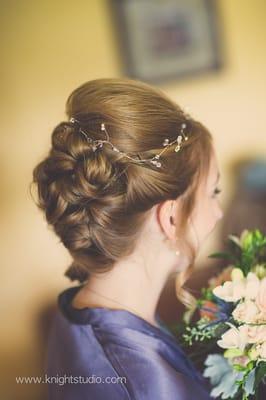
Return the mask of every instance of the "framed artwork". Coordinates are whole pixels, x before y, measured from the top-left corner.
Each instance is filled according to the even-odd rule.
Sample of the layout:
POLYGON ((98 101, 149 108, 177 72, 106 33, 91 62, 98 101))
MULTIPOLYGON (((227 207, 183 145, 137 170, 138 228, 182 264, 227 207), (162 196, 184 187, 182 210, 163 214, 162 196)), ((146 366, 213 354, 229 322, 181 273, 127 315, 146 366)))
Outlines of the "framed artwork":
POLYGON ((146 81, 155 82, 195 75, 204 72, 218 69, 222 66, 221 57, 219 23, 215 0, 111 0, 111 6, 117 33, 117 38, 124 67, 124 73, 129 77, 146 81))

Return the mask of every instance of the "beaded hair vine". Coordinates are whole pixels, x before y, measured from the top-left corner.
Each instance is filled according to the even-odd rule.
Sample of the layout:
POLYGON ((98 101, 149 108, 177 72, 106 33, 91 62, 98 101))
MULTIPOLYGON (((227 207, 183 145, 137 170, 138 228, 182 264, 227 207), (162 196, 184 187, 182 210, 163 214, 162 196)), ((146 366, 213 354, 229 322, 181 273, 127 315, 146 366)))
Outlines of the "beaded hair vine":
POLYGON ((128 156, 127 153, 121 151, 111 143, 109 135, 105 127, 105 123, 101 123, 101 131, 105 131, 106 139, 104 140, 94 140, 88 136, 86 132, 81 129, 80 122, 75 118, 71 117, 69 122, 79 127, 79 132, 85 137, 88 142, 92 144, 92 148, 94 152, 99 148, 101 148, 105 142, 112 147, 112 150, 121 154, 137 163, 149 162, 159 168, 161 167, 161 163, 159 160, 161 156, 168 147, 175 143, 177 143, 175 150, 176 153, 180 151, 182 144, 183 140, 187 141, 188 137, 185 135, 184 130, 187 126, 187 123, 182 123, 180 132, 175 140, 169 142, 168 138, 164 139, 163 143, 164 149, 156 155, 151 158, 147 159, 139 159, 128 156))

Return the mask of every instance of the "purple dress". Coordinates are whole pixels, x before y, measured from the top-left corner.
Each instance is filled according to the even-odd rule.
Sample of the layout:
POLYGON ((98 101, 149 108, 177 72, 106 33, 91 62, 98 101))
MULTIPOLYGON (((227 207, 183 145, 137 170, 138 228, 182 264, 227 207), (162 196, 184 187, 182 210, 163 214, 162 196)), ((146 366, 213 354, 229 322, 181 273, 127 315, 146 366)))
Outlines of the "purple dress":
POLYGON ((48 384, 49 400, 178 400, 211 400, 205 380, 188 359, 172 334, 162 325, 162 329, 155 327, 140 317, 126 310, 114 310, 101 307, 77 309, 71 305, 71 301, 81 286, 71 287, 58 294, 58 309, 50 331, 46 362, 46 373, 52 381, 48 384))

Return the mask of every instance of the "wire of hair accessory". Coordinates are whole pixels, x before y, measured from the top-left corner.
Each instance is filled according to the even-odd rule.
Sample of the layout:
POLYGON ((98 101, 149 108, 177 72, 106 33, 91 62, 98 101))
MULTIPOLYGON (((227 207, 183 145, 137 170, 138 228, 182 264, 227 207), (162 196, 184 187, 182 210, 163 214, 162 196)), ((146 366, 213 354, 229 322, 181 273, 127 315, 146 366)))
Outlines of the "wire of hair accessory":
POLYGON ((105 143, 111 146, 112 150, 130 159, 139 164, 149 162, 159 168, 161 167, 161 162, 159 161, 161 156, 165 151, 168 147, 175 143, 176 143, 175 150, 176 153, 179 152, 182 146, 183 140, 187 141, 188 137, 185 135, 184 130, 187 126, 187 123, 182 123, 180 132, 175 140, 171 141, 167 138, 165 138, 162 144, 164 148, 157 154, 151 158, 145 159, 140 159, 134 158, 130 156, 126 153, 121 151, 115 146, 114 146, 110 140, 110 138, 104 123, 101 123, 101 131, 105 132, 106 139, 102 140, 94 140, 88 136, 88 134, 82 130, 79 121, 73 117, 70 117, 70 123, 79 125, 79 131, 86 139, 92 146, 94 153, 98 148, 102 148, 105 143))

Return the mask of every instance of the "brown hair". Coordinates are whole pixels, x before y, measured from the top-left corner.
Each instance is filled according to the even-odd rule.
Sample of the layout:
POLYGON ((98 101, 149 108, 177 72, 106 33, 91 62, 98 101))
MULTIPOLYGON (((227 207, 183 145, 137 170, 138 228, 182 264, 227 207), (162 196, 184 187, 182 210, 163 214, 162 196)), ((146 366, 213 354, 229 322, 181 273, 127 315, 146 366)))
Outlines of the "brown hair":
POLYGON ((38 193, 37 206, 44 211, 46 219, 72 256, 73 262, 65 273, 68 278, 82 282, 88 279, 90 272, 104 272, 110 270, 117 261, 133 252, 142 229, 149 215, 149 211, 153 206, 166 200, 182 198, 182 216, 176 228, 177 237, 183 236, 183 245, 190 254, 191 263, 187 270, 179 272, 176 289, 178 298, 186 305, 193 303, 194 297, 182 288, 194 267, 195 251, 186 237, 187 222, 195 204, 196 192, 201 179, 207 176, 212 149, 211 134, 201 123, 186 115, 179 106, 158 89, 139 81, 128 79, 105 78, 86 82, 71 93, 66 104, 66 115, 77 119, 88 136, 94 139, 104 139, 100 126, 104 122, 112 143, 120 150, 133 157, 150 158, 162 150, 164 139, 175 140, 183 122, 187 124, 186 132, 189 137, 177 154, 174 150, 175 145, 169 146, 161 157, 161 169, 151 164, 137 164, 106 146, 93 153, 91 145, 72 123, 65 121, 59 123, 52 132, 52 144, 48 156, 34 168, 32 184, 36 184, 38 193))

